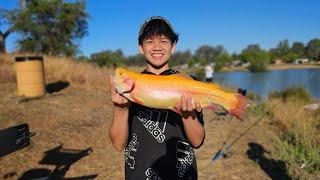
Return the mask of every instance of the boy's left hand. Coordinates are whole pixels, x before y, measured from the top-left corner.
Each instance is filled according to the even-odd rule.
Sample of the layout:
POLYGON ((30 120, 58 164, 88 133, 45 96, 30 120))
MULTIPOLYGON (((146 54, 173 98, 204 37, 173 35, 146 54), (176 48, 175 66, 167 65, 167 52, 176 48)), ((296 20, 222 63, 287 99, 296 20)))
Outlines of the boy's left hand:
POLYGON ((198 112, 201 112, 202 110, 201 106, 199 102, 200 101, 194 100, 194 104, 193 106, 193 101, 191 96, 183 95, 181 97, 181 101, 176 104, 175 108, 178 110, 182 111, 182 113, 188 113, 188 112, 190 113, 195 110, 198 112))

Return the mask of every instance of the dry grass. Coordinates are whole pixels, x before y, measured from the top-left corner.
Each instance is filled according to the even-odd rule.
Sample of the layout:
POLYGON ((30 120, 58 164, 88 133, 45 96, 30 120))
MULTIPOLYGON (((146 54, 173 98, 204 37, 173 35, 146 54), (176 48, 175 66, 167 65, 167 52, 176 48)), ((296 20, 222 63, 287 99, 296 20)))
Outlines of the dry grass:
POLYGON ((1 83, 10 82, 15 82, 16 76, 14 70, 13 61, 9 61, 10 57, 9 55, 0 55, 0 81, 1 83))
MULTIPOLYGON (((0 82, 7 82, 7 84, 0 84, 0 107, 6 107, 0 109, 0 116, 9 122, 24 121, 29 124, 31 129, 40 134, 32 139, 32 146, 17 152, 0 160, 0 176, 11 171, 15 171, 20 175, 31 168, 44 167, 37 162, 42 158, 44 152, 62 143, 67 147, 78 149, 82 149, 92 146, 95 152, 74 165, 67 174, 69 177, 95 173, 99 173, 100 178, 120 179, 124 176, 123 171, 123 156, 113 150, 107 137, 107 127, 111 120, 112 104, 108 95, 109 90, 108 75, 113 74, 113 69, 105 69, 86 62, 81 62, 66 58, 44 56, 46 79, 47 83, 59 81, 68 81, 73 87, 64 89, 61 96, 49 96, 40 100, 17 104, 10 98, 14 90, 15 75, 14 66, 14 58, 20 54, 0 55, 0 82), (82 87, 85 90, 79 91, 82 87)), ((310 172, 318 173, 317 164, 320 152, 317 146, 320 142, 320 116, 305 111, 301 108, 307 101, 292 100, 291 97, 284 102, 279 98, 268 100, 264 106, 249 113, 249 120, 250 124, 268 110, 268 119, 279 128, 275 131, 266 124, 259 124, 234 146, 234 154, 231 158, 220 161, 213 165, 211 161, 212 155, 220 146, 224 139, 228 136, 228 132, 234 132, 235 138, 247 127, 245 123, 214 120, 212 113, 207 114, 205 119, 206 139, 204 146, 197 151, 199 179, 264 179, 269 178, 261 168, 249 160, 246 154, 249 142, 256 142, 271 150, 277 145, 279 158, 291 166, 300 166, 305 163, 303 170, 310 172), (291 143, 284 137, 294 137, 296 143, 291 143), (276 104, 280 104, 271 110, 270 110, 276 104), (277 137, 277 144, 273 144, 277 137), (275 137, 270 135, 274 133, 275 137)), ((141 71, 143 67, 129 67, 133 70, 141 71)), ((294 173, 293 177, 301 176, 294 173)))
MULTIPOLYGON (((109 88, 108 79, 109 75, 113 74, 113 70, 106 68, 101 68, 92 63, 86 62, 77 61, 73 59, 69 58, 61 57, 56 57, 44 56, 45 71, 45 75, 47 83, 58 81, 67 81, 72 85, 76 87, 85 88, 91 88, 105 91, 109 88)), ((14 58, 17 56, 21 56, 26 54, 9 54, 5 55, 0 55, 0 81, 4 82, 11 81, 15 81, 14 58)))
POLYGON ((304 177, 301 171, 313 174, 320 174, 320 132, 320 112, 309 112, 303 109, 303 106, 312 102, 303 100, 296 98, 291 98, 285 101, 285 102, 279 99, 274 99, 269 101, 269 105, 273 106, 279 104, 272 112, 271 121, 279 127, 277 134, 278 139, 276 139, 278 151, 279 158, 285 161, 292 167, 291 172, 293 176, 299 176, 304 177), (297 174, 297 168, 299 171, 297 174))

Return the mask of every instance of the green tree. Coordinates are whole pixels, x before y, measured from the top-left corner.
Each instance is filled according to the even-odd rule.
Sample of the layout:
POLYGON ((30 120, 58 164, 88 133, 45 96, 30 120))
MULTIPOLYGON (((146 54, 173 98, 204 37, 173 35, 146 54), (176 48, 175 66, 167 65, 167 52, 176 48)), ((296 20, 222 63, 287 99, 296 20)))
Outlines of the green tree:
POLYGON ((227 52, 223 46, 219 45, 214 47, 208 45, 204 45, 200 47, 195 51, 195 57, 198 62, 205 60, 206 61, 205 65, 207 63, 211 63, 216 61, 216 57, 221 53, 227 52))
POLYGON ((195 59, 191 57, 191 58, 188 59, 187 62, 189 68, 193 67, 196 63, 195 59))
POLYGON ((126 61, 127 61, 128 65, 143 66, 145 65, 146 61, 146 60, 143 54, 139 53, 140 54, 133 55, 128 57, 126 61))
POLYGON ((290 61, 290 60, 285 58, 289 57, 288 54, 290 53, 290 49, 289 42, 288 40, 282 40, 284 41, 280 41, 277 45, 276 48, 274 48, 270 50, 270 55, 271 53, 270 57, 272 57, 272 60, 277 58, 281 59, 285 61, 290 61))
POLYGON ((313 39, 309 41, 306 47, 306 51, 308 58, 309 58, 313 60, 319 61, 320 59, 320 39, 313 39))
POLYGON ((90 59, 90 58, 84 55, 81 55, 75 58, 79 61, 89 61, 90 59))
POLYGON ((189 51, 191 50, 188 50, 184 51, 177 51, 172 54, 169 61, 169 65, 172 66, 181 65, 187 63, 188 59, 190 59, 192 56, 191 52, 189 51))
POLYGON ((11 10, 7 10, 2 8, 0 8, 0 28, 1 26, 0 33, 0 53, 6 53, 6 40, 10 34, 14 32, 14 28, 10 22, 10 20, 12 20, 14 18, 17 11, 16 9, 11 10))
POLYGON ((120 49, 119 49, 115 51, 111 51, 109 50, 103 51, 96 53, 91 54, 91 56, 90 58, 92 62, 97 63, 100 67, 105 66, 110 67, 114 67, 114 68, 120 65, 125 64, 125 62, 127 62, 125 57, 120 49))
POLYGON ((301 56, 298 55, 298 54, 291 52, 282 56, 286 63, 292 63, 297 59, 301 57, 301 56))
POLYGON ((26 7, 17 13, 17 17, 11 22, 17 32, 21 34, 21 39, 17 40, 21 51, 38 52, 50 55, 60 55, 73 56, 78 53, 78 40, 87 35, 87 21, 88 15, 85 10, 85 1, 65 2, 62 0, 29 0, 23 5, 26 7))
POLYGON ((251 45, 249 45, 241 52, 240 57, 241 61, 244 62, 249 62, 250 64, 248 68, 250 71, 254 72, 265 71, 267 68, 267 64, 268 64, 270 60, 269 53, 266 51, 261 49, 259 45, 255 44, 251 45))
POLYGON ((245 49, 243 49, 241 53, 238 57, 239 57, 242 63, 246 63, 249 62, 250 58, 251 60, 251 55, 257 53, 255 52, 260 52, 261 50, 260 46, 257 44, 252 44, 248 45, 245 49))
POLYGON ((219 54, 216 59, 215 65, 214 67, 215 71, 220 71, 224 66, 229 65, 232 61, 232 57, 226 52, 219 54))
POLYGON ((232 60, 238 60, 239 58, 239 54, 238 54, 234 52, 234 54, 233 52, 231 56, 232 60))
POLYGON ((304 57, 305 55, 305 47, 303 43, 301 42, 294 42, 292 46, 290 51, 298 56, 298 58, 304 57))

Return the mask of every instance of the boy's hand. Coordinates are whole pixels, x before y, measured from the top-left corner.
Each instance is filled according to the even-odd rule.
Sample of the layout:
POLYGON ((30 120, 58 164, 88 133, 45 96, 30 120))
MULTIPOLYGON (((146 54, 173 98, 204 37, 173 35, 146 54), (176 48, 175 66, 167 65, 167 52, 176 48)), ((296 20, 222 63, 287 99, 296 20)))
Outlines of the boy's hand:
POLYGON ((194 102, 194 106, 193 107, 192 101, 192 97, 190 96, 182 95, 181 97, 181 101, 176 104, 175 108, 180 111, 182 111, 182 116, 189 116, 194 114, 192 113, 195 109, 197 112, 201 112, 202 110, 201 106, 199 102, 195 100, 194 102))
POLYGON ((128 107, 129 103, 129 100, 124 97, 118 93, 117 93, 114 83, 114 77, 112 76, 111 75, 109 79, 110 83, 111 101, 112 101, 114 105, 119 107, 124 108, 128 107))

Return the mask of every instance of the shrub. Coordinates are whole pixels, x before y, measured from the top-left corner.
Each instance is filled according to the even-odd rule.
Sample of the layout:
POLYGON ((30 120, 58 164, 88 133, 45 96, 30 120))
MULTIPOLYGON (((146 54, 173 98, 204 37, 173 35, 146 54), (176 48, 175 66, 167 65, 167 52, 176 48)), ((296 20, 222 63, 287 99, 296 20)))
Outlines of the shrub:
POLYGON ((291 87, 280 91, 276 91, 269 94, 269 98, 279 98, 283 100, 281 101, 286 101, 290 98, 292 99, 294 98, 295 100, 310 101, 311 98, 309 94, 305 88, 301 87, 291 87))
POLYGON ((192 69, 189 73, 190 77, 191 76, 196 80, 198 80, 203 81, 205 78, 205 72, 203 68, 196 68, 192 69))

